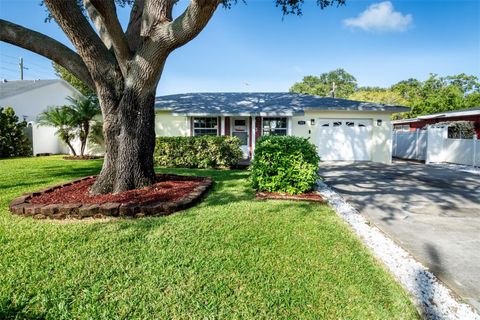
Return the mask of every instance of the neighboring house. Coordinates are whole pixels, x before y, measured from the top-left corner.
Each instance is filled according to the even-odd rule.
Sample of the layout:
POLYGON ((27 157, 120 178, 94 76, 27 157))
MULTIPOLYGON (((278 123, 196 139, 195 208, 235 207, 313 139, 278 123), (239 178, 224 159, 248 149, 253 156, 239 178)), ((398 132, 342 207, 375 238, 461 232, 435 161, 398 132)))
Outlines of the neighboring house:
POLYGON ((391 133, 392 129, 390 117, 392 113, 409 111, 406 107, 386 105, 292 93, 192 93, 157 97, 155 102, 156 116, 156 136, 234 135, 240 138, 245 158, 251 158, 257 140, 263 135, 293 135, 309 138, 317 147, 321 160, 344 160, 371 161, 385 163, 390 163, 392 146, 391 133))
POLYGON ((413 119, 408 119, 392 121, 395 130, 408 131, 414 131, 417 129, 421 129, 426 127, 427 125, 452 121, 469 121, 473 122, 478 137, 480 140, 480 107, 476 107, 478 108, 474 108, 437 113, 418 117, 413 119))
POLYGON ((70 103, 66 98, 69 96, 80 96, 81 93, 65 81, 57 79, 58 80, 40 80, 0 81, 0 107, 12 107, 19 119, 27 121, 32 128, 33 155, 44 154, 51 154, 68 153, 68 149, 55 135, 56 128, 36 125, 36 121, 39 114, 44 111, 50 106, 60 106, 70 103))

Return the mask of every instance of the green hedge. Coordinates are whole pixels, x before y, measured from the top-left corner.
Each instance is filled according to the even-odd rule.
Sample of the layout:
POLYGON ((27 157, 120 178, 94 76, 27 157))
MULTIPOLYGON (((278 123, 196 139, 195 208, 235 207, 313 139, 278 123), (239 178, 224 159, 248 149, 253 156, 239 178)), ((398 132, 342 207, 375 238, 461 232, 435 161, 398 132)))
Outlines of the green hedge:
POLYGON ((292 194, 300 194, 312 190, 318 178, 318 169, 320 158, 317 153, 316 147, 305 138, 290 136, 264 136, 257 141, 255 151, 255 156, 251 166, 251 181, 253 186, 257 191, 282 192, 292 194))
POLYGON ((199 136, 197 137, 160 137, 156 139, 156 144, 154 156, 155 165, 166 167, 208 168, 223 167, 228 167, 237 164, 242 157, 242 152, 240 148, 240 141, 237 137, 223 136, 199 136))

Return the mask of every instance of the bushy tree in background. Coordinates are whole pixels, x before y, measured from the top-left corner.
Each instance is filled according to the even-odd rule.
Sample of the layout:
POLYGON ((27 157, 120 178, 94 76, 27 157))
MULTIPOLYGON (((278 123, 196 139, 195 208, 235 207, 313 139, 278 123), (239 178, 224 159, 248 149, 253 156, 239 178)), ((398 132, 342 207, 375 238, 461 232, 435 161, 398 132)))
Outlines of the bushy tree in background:
POLYGON ((86 97, 95 96, 95 91, 93 90, 88 86, 81 80, 79 79, 65 68, 58 64, 54 62, 52 62, 52 66, 56 75, 57 76, 70 84, 86 97))
POLYGON ((290 92, 309 94, 321 96, 330 96, 334 81, 336 86, 336 97, 354 100, 393 105, 402 105, 412 108, 409 112, 398 113, 393 115, 394 119, 412 118, 423 115, 447 111, 466 109, 480 106, 480 83, 478 77, 464 73, 456 75, 441 77, 433 73, 426 81, 420 81, 413 78, 401 81, 387 88, 373 87, 358 87, 354 76, 340 68, 336 70, 322 74, 318 77, 310 76, 304 77, 302 82, 296 83, 290 88, 290 92))
POLYGON ((28 124, 24 121, 19 122, 18 116, 16 116, 14 110, 10 107, 2 108, 0 110, 0 158, 6 157, 23 156, 28 156, 32 154, 31 144, 24 130, 28 124))
POLYGON ((360 87, 352 94, 348 98, 348 99, 360 101, 380 103, 390 105, 406 105, 408 102, 401 94, 389 88, 371 87, 360 87))
POLYGON ((329 72, 323 73, 318 76, 305 76, 301 82, 297 82, 290 88, 290 92, 316 95, 325 97, 332 96, 332 91, 335 82, 335 98, 347 98, 354 93, 357 87, 357 81, 355 77, 341 68, 329 72))
POLYGON ((463 74, 443 77, 433 74, 425 81, 420 81, 413 79, 402 81, 392 86, 391 90, 401 95, 406 101, 405 105, 411 107, 411 112, 400 115, 403 117, 411 118, 423 115, 448 111, 466 109, 480 106, 480 85, 478 77, 463 74))

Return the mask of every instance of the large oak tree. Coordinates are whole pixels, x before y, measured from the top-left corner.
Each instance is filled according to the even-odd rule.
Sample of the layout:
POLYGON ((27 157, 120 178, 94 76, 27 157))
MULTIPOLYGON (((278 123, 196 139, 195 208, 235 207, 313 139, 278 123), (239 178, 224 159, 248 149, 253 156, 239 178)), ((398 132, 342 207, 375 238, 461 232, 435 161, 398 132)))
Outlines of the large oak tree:
MULTIPOLYGON (((166 60, 170 53, 193 39, 204 29, 219 5, 228 7, 237 0, 191 0, 183 13, 177 17, 173 18, 173 8, 178 0, 43 0, 50 17, 55 20, 75 47, 76 52, 58 41, 38 32, 4 20, 0 20, 0 40, 29 50, 46 57, 65 68, 97 93, 104 121, 103 129, 106 152, 102 170, 91 189, 92 193, 115 193, 151 185, 155 180, 153 156, 155 142, 154 119, 154 102, 156 89, 166 60), (123 30, 116 13, 116 5, 132 5, 128 27, 123 30)), ((284 14, 301 14, 303 0, 273 0, 276 6, 280 8, 284 14)), ((343 5, 345 0, 316 0, 321 9, 334 4, 343 5)))

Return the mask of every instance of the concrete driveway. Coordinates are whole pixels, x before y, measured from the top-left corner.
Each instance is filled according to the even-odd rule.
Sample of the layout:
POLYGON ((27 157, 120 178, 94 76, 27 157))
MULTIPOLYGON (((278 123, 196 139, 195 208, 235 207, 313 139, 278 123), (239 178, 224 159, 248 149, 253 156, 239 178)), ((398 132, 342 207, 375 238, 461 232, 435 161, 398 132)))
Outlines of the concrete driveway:
POLYGON ((328 185, 332 187, 372 223, 382 230, 427 267, 440 279, 467 302, 480 311, 480 176, 422 164, 398 161, 390 165, 371 163, 322 163, 320 172, 328 185))

